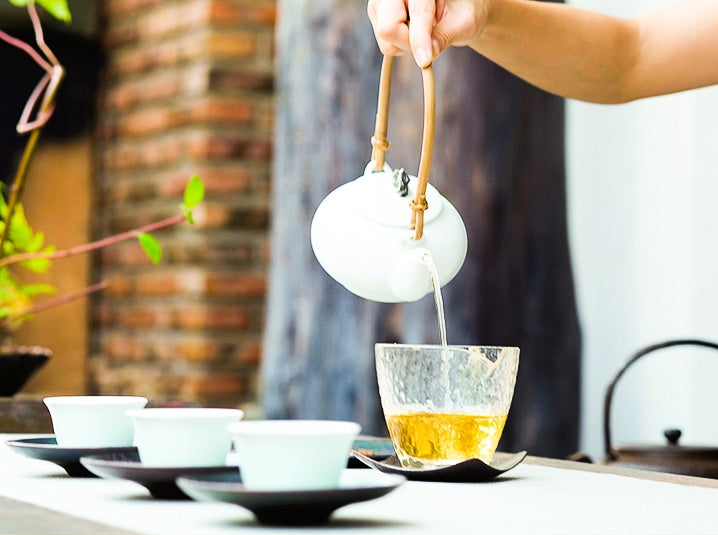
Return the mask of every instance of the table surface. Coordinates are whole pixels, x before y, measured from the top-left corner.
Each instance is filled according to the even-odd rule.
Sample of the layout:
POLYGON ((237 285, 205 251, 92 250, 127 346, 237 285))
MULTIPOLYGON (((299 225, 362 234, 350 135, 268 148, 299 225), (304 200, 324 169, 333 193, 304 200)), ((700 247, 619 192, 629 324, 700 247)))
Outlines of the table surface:
MULTIPOLYGON (((378 499, 346 506, 336 511, 322 531, 344 531, 353 535, 376 534, 474 534, 529 533, 574 534, 718 533, 718 481, 714 480, 613 468, 556 460, 528 457, 521 465, 488 483, 432 483, 408 481, 391 493, 378 499)), ((275 534, 300 532, 299 528, 261 527, 249 511, 233 504, 153 499, 143 487, 130 481, 67 477, 62 469, 49 462, 26 458, 10 450, 4 442, 20 436, 0 434, 0 534, 22 534, 189 535, 230 535, 249 529, 275 534)))

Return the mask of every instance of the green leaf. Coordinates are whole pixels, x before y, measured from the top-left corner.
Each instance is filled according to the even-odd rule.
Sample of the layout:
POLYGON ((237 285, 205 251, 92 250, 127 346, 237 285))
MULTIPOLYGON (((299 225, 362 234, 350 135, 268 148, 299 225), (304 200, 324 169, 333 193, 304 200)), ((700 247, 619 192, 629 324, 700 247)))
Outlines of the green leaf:
POLYGON ((6 188, 3 182, 2 186, 4 187, 0 187, 0 217, 4 223, 7 217, 8 207, 4 195, 6 188))
POLYGON ((43 6, 50 14, 59 20, 68 23, 72 21, 71 13, 68 5, 67 0, 37 0, 39 4, 43 6))
MULTIPOLYGON (((41 273, 46 272, 49 268, 51 264, 50 260, 46 258, 37 258, 21 262, 21 265, 34 272, 41 273)), ((45 254, 52 254, 56 250, 54 246, 47 246, 44 250, 40 251, 45 254)))
POLYGON ((26 218, 22 204, 18 203, 15 207, 11 220, 8 234, 9 238, 13 243, 16 250, 23 251, 28 251, 32 252, 30 248, 34 238, 34 233, 26 218))
POLYGON ((162 256, 162 249, 160 243, 153 235, 146 233, 141 233, 137 235, 141 246, 147 255, 154 264, 160 263, 162 256))
MULTIPOLYGON (((68 5, 67 0, 35 0, 36 3, 40 5, 54 17, 57 19, 68 23, 71 22, 71 13, 68 5)), ((11 3, 16 6, 21 7, 27 6, 30 0, 10 0, 11 3)))
POLYGON ((204 185, 200 178, 196 175, 191 178, 186 187, 184 194, 184 207, 190 210, 200 204, 204 198, 205 190, 204 185))
POLYGON ((43 247, 44 243, 44 232, 37 232, 31 238, 27 246, 27 252, 34 252, 38 251, 43 247))
POLYGON ((183 212, 185 216, 185 217, 190 224, 194 224, 194 218, 192 213, 190 209, 185 206, 183 206, 183 212))
POLYGON ((15 249, 11 241, 7 240, 9 241, 7 241, 3 243, 2 254, 3 257, 7 257, 11 256, 15 253, 15 249))
POLYGON ((47 284, 30 284, 22 286, 22 290, 23 294, 30 297, 35 296, 42 294, 48 294, 55 293, 56 291, 55 287, 51 285, 47 284))

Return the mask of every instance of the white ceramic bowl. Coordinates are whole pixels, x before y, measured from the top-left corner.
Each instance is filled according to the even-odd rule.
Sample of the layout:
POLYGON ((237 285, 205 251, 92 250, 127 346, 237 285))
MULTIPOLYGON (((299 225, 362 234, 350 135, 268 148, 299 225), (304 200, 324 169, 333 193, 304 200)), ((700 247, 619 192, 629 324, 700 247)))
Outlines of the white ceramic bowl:
POLYGON ((225 408, 180 408, 152 408, 128 412, 134 423, 135 435, 135 443, 138 448, 140 460, 144 465, 160 467, 215 466, 225 465, 231 444, 231 438, 226 427, 231 423, 239 421, 244 414, 242 410, 225 408))
POLYGON ((54 396, 44 398, 44 402, 50 413, 56 439, 58 446, 69 448, 127 447, 133 445, 133 425, 127 414, 128 410, 141 410, 148 402, 147 398, 136 396, 54 396))
POLYGON ((239 462, 242 481, 246 488, 260 490, 297 490, 334 488, 338 486, 341 473, 346 468, 350 449, 361 428, 356 422, 321 420, 255 420, 238 422, 229 426, 239 462))

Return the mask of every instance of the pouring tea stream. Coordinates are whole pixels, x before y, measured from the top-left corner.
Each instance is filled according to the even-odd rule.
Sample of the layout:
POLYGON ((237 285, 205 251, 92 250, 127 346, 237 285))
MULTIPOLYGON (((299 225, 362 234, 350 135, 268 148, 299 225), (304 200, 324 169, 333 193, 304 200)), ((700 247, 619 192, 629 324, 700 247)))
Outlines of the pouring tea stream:
POLYGON ((434 290, 425 257, 430 256, 438 274, 439 287, 451 281, 463 265, 467 249, 467 234, 462 218, 450 202, 428 183, 434 140, 435 118, 435 95, 433 71, 431 65, 421 70, 424 87, 424 128, 418 177, 409 175, 401 169, 392 169, 385 161, 385 153, 390 145, 386 138, 393 57, 387 56, 383 59, 375 133, 372 139, 372 158, 361 176, 333 190, 317 207, 311 225, 311 242, 316 258, 327 273, 353 293, 366 299, 381 302, 406 302, 417 301, 434 290))

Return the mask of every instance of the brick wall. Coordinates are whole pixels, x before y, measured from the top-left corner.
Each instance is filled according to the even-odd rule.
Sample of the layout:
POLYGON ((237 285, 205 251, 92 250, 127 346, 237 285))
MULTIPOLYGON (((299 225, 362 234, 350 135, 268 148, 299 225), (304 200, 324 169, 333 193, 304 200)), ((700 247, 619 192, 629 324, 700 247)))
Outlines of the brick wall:
POLYGON ((165 249, 162 265, 153 266, 134 241, 103 250, 98 257, 97 278, 109 280, 111 286, 95 299, 91 387, 99 393, 137 393, 156 399, 180 399, 208 406, 248 405, 256 399, 267 281, 271 142, 273 110, 273 48, 275 15, 275 0, 108 0, 103 3, 103 45, 107 59, 100 91, 95 224, 98 237, 122 231, 177 213, 185 182, 195 173, 203 179, 207 192, 204 204, 195 212, 196 226, 183 225, 155 233, 165 249))

